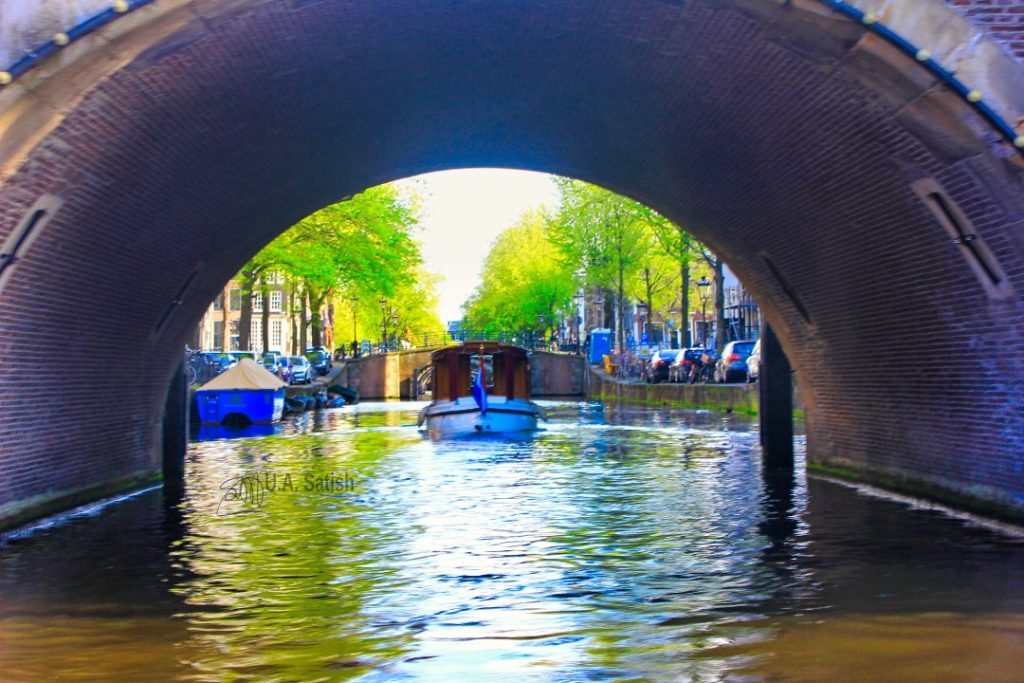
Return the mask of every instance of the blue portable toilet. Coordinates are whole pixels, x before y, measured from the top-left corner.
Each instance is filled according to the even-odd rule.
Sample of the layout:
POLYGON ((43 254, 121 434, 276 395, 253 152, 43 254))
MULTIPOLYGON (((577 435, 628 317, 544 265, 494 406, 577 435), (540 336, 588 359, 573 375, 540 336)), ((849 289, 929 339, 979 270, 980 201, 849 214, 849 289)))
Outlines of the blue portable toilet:
POLYGON ((611 352, 611 330, 607 328, 592 329, 590 333, 589 360, 590 364, 599 364, 603 362, 603 355, 609 355, 611 352))

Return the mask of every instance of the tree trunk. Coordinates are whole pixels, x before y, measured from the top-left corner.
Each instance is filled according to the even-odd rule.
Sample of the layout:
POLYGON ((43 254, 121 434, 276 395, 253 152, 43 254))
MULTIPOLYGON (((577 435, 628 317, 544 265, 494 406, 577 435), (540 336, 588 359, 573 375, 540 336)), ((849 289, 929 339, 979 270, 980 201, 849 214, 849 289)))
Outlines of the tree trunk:
MULTIPOLYGON (((645 303, 647 308, 645 319, 641 324, 642 326, 640 331, 641 337, 649 328, 653 321, 654 316, 653 301, 653 296, 650 267, 645 267, 644 272, 645 295, 646 299, 645 303)), ((648 337, 650 341, 653 335, 649 334, 648 337)))
POLYGON ((720 354, 726 343, 727 333, 725 319, 724 267, 723 262, 719 257, 715 262, 714 274, 715 282, 715 296, 716 332, 716 351, 720 354))
POLYGON ((622 262, 620 257, 618 272, 617 304, 617 323, 618 345, 622 353, 625 349, 625 337, 624 333, 625 329, 624 312, 624 270, 622 262))
POLYGON ((299 295, 300 303, 300 342, 297 354, 303 352, 307 348, 308 334, 307 300, 308 292, 301 291, 299 295))
POLYGON ((324 336, 325 338, 325 345, 332 354, 336 345, 335 341, 338 335, 335 325, 335 313, 333 300, 327 305, 327 323, 324 336), (327 338, 326 330, 331 330, 331 339, 327 338))
POLYGON ((288 314, 290 329, 290 337, 291 355, 297 355, 298 351, 297 352, 298 333, 295 315, 295 296, 294 285, 289 285, 288 292, 288 314))
POLYGON ((222 330, 221 351, 226 352, 230 350, 229 327, 230 290, 230 284, 226 284, 222 292, 222 330))
POLYGON ((322 320, 320 310, 326 293, 315 295, 310 289, 307 293, 310 307, 311 346, 317 347, 322 345, 322 320))
POLYGON ((269 341, 270 337, 269 333, 270 313, 270 287, 266 282, 265 278, 261 278, 261 293, 263 304, 261 318, 261 336, 262 350, 265 352, 271 350, 269 341))
POLYGON ((241 299, 239 325, 239 350, 246 351, 251 350, 251 331, 253 278, 252 273, 243 273, 241 284, 241 299))
POLYGON ((688 259, 680 262, 681 273, 680 271, 681 280, 680 329, 682 334, 681 345, 682 348, 688 348, 692 346, 691 335, 689 321, 689 299, 690 271, 688 259))

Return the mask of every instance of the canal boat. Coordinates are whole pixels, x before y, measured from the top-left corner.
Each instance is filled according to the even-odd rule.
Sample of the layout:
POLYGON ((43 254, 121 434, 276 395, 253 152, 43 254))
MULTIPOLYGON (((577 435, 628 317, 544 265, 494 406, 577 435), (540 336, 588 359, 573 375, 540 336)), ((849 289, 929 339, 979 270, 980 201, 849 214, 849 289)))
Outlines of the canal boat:
POLYGON ((449 435, 473 433, 496 433, 529 431, 536 429, 538 418, 545 419, 542 408, 529 400, 531 381, 528 354, 523 348, 494 342, 475 342, 445 348, 434 352, 431 356, 433 371, 433 400, 419 413, 418 426, 425 425, 430 434, 449 435))
POLYGON ((242 426, 249 424, 271 424, 281 419, 285 405, 285 382, 251 358, 242 358, 237 364, 201 387, 195 394, 201 424, 205 426, 223 425, 242 426))

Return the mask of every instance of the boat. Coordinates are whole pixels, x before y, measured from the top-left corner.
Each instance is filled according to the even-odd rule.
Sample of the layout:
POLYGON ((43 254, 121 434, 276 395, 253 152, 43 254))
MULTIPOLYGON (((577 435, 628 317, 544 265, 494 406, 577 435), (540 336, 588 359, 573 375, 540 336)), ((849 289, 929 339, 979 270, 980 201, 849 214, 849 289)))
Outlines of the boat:
POLYGON ((345 401, 346 405, 356 405, 359 401, 359 397, 358 392, 354 389, 335 384, 329 387, 328 390, 328 394, 336 394, 341 396, 345 401))
POLYGON ((205 426, 224 425, 236 426, 248 424, 271 424, 281 419, 285 404, 285 382, 251 358, 242 358, 235 366, 219 375, 201 387, 195 394, 201 424, 205 426))
POLYGON ((432 353, 434 399, 419 413, 418 426, 425 425, 430 434, 449 435, 476 433, 499 433, 536 430, 538 418, 546 419, 541 407, 530 401, 530 371, 527 351, 519 347, 493 342, 475 342, 444 348, 432 353))

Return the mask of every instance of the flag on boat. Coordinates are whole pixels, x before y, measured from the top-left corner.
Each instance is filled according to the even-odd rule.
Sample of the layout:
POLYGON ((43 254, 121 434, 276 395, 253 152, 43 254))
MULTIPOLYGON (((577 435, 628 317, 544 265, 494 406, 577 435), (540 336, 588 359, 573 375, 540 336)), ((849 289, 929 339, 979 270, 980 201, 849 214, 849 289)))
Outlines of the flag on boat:
POLYGON ((484 381, 484 360, 482 354, 480 357, 479 369, 477 373, 476 378, 472 387, 472 395, 474 399, 481 411, 482 415, 486 415, 487 409, 487 396, 484 381))

